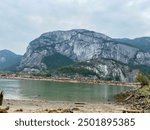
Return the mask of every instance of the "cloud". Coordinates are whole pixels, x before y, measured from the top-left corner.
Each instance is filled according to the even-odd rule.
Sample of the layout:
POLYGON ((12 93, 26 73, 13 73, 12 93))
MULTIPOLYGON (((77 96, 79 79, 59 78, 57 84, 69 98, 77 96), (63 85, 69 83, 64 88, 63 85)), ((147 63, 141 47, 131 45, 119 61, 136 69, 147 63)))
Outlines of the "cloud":
POLYGON ((150 23, 150 9, 149 4, 150 6, 150 0, 112 0, 114 1, 106 0, 41 0, 1 0, 0 3, 0 36, 1 34, 0 41, 0 50, 6 48, 4 49, 9 49, 15 52, 22 54, 24 53, 29 42, 40 35, 45 32, 56 30, 67 30, 75 28, 83 28, 100 32, 104 33, 112 37, 129 37, 131 38, 143 36, 150 36, 150 29, 149 31, 150 23))

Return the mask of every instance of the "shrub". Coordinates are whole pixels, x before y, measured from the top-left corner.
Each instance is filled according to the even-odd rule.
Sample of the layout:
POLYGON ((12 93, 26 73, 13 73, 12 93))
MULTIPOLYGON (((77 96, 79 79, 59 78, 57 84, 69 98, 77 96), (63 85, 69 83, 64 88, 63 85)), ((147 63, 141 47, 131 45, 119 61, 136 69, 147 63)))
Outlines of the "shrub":
POLYGON ((149 85, 150 83, 150 82, 147 76, 146 77, 143 73, 139 73, 136 78, 136 82, 137 81, 141 83, 141 86, 149 85))

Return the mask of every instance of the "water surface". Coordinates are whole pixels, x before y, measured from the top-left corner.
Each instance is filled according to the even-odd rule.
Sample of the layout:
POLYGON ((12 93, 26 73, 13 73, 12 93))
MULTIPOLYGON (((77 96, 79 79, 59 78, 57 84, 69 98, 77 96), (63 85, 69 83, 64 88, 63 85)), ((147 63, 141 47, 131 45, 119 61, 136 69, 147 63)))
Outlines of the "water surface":
POLYGON ((113 96, 123 91, 129 90, 130 89, 129 87, 121 86, 114 86, 90 84, 74 83, 64 83, 60 82, 44 81, 21 80, 20 80, 0 79, 0 90, 4 90, 5 96, 5 98, 12 99, 42 99, 54 101, 61 101, 88 102, 102 102, 113 101, 113 96))

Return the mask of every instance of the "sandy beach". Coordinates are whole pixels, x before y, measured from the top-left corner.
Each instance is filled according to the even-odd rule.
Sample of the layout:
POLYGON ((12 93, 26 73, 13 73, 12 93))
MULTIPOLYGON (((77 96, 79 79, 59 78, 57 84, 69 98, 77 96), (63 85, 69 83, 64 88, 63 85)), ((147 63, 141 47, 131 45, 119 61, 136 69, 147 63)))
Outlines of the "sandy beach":
POLYGON ((39 100, 15 100, 5 99, 2 106, 0 106, 1 109, 8 108, 10 109, 6 111, 10 113, 18 112, 29 113, 118 113, 123 112, 121 111, 126 107, 114 104, 95 103, 78 102, 74 102, 62 101, 64 102, 59 101, 55 101, 39 100))

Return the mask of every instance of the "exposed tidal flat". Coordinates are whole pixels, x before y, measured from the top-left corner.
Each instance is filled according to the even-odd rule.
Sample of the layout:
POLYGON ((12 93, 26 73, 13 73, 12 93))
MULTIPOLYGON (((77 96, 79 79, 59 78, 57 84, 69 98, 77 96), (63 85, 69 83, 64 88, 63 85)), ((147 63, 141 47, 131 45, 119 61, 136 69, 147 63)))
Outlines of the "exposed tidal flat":
POLYGON ((3 108, 9 106, 9 108, 8 112, 122 112, 125 106, 121 105, 117 105, 112 101, 114 101, 113 97, 117 94, 131 89, 131 86, 121 86, 117 85, 111 86, 109 84, 103 83, 93 83, 88 81, 82 83, 82 81, 63 79, 52 79, 27 77, 8 77, 4 79, 4 76, 3 79, 0 79, 0 90, 4 90, 4 95, 3 108))
POLYGON ((112 104, 104 103, 91 103, 83 102, 85 103, 80 102, 62 101, 57 101, 39 100, 21 100, 5 99, 2 108, 6 109, 5 108, 9 107, 7 111, 7 112, 12 113, 16 112, 31 113, 104 113, 102 112, 109 113, 121 113, 125 108, 125 106, 121 105, 112 104))

